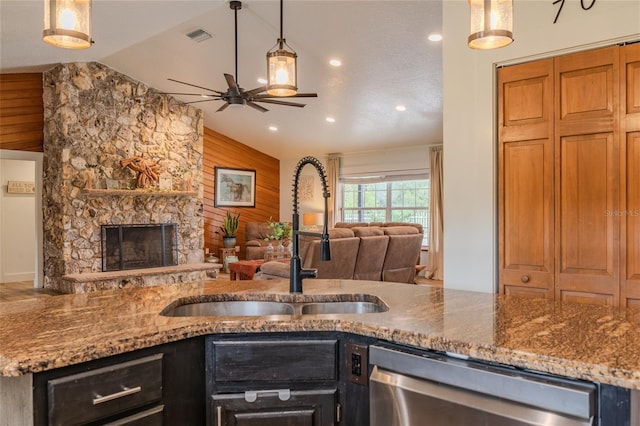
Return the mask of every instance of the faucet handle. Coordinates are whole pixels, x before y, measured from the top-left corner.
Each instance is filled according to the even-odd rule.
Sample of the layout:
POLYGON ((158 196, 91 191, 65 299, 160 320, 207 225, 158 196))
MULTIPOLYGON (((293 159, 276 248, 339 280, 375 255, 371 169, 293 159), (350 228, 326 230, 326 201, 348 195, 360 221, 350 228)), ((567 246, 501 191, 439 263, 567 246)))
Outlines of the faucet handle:
POLYGON ((317 269, 313 268, 314 269, 301 269, 300 276, 302 279, 307 278, 317 278, 317 269))

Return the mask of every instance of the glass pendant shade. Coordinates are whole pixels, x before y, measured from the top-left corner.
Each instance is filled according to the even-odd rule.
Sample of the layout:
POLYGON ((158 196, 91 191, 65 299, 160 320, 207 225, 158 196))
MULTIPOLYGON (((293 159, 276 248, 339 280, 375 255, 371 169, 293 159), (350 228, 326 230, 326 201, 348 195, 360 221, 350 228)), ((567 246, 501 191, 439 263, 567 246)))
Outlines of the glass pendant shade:
POLYGON ((91 46, 91 0, 44 0, 45 5, 44 10, 44 18, 43 41, 54 46, 72 49, 84 49, 91 46))
POLYGON ((513 9, 512 0, 469 0, 470 10, 470 34, 468 38, 468 46, 471 48, 485 50, 498 48, 506 46, 513 42, 513 9))
POLYGON ((277 44, 267 54, 267 94, 274 96, 294 96, 297 92, 297 54, 287 45, 283 39, 279 39, 277 44))

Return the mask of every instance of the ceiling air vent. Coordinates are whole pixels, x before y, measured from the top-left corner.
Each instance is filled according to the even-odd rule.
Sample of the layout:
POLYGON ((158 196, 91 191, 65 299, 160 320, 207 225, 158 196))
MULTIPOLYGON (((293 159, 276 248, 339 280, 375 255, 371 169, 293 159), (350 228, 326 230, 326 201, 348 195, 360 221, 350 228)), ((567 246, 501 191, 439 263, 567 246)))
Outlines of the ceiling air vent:
POLYGON ((212 38, 212 35, 202 29, 197 29, 185 35, 191 39, 197 42, 201 42, 206 40, 212 38))

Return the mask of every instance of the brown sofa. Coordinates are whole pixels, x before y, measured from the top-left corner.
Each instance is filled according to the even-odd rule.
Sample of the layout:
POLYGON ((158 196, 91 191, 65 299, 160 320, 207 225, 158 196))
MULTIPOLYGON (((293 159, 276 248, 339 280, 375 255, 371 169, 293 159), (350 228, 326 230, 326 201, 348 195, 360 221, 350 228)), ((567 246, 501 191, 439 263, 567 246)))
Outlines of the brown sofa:
MULTIPOLYGON (((419 260, 422 238, 422 227, 418 224, 395 223, 375 224, 348 224, 338 223, 335 228, 329 230, 332 260, 324 263, 320 259, 320 243, 319 238, 300 236, 300 254, 303 268, 318 269, 318 278, 333 279, 349 279, 414 283, 415 275, 415 267, 419 260)), ((281 262, 265 262, 255 279, 289 278, 290 266, 281 262)))

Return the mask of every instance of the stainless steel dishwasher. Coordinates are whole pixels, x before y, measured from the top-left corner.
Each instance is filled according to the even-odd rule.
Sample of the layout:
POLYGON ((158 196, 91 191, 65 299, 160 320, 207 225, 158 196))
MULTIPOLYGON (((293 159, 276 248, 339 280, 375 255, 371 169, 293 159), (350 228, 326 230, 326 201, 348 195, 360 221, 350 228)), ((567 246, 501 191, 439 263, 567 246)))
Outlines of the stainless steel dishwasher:
POLYGON ((434 353, 411 353, 379 346, 370 346, 369 361, 373 368, 370 378, 370 410, 371 426, 472 426, 567 425, 596 425, 596 385, 589 383, 559 378, 475 362, 434 353))

